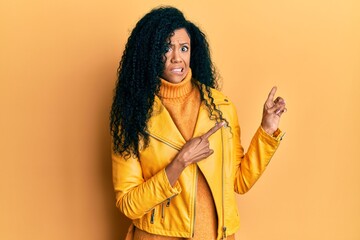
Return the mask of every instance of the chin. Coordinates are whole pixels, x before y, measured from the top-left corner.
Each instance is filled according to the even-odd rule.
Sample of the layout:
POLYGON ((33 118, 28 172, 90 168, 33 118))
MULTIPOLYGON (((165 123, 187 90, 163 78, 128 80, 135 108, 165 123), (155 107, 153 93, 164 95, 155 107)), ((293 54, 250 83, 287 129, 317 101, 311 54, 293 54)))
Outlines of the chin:
POLYGON ((170 81, 173 83, 179 83, 183 81, 185 79, 183 78, 175 78, 170 81))
POLYGON ((180 75, 175 74, 171 73, 172 72, 163 75, 162 78, 167 81, 171 83, 177 84, 178 83, 182 82, 186 77, 188 73, 188 71, 182 71, 184 72, 180 75))
POLYGON ((179 83, 183 81, 185 77, 174 76, 176 77, 163 76, 162 78, 168 82, 176 84, 177 83, 179 83))

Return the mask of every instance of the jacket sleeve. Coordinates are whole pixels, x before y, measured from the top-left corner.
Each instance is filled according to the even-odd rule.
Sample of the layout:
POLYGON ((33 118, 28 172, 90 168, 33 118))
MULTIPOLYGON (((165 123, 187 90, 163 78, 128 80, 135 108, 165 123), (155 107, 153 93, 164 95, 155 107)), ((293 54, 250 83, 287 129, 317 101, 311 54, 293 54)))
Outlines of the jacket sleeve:
POLYGON ((283 135, 280 130, 276 130, 277 137, 271 136, 264 131, 261 126, 258 129, 252 139, 247 152, 245 154, 240 139, 240 128, 235 107, 233 107, 233 135, 233 141, 235 153, 235 174, 234 191, 240 194, 243 194, 250 190, 251 188, 259 178, 264 171, 271 159, 279 145, 281 139, 283 135))
POLYGON ((143 177, 141 165, 140 161, 138 159, 130 157, 129 159, 125 159, 118 154, 112 153, 113 177, 113 181, 116 197, 116 205, 124 215, 131 219, 135 219, 140 218, 157 205, 163 202, 169 198, 180 193, 182 189, 177 181, 173 188, 169 182, 164 168, 153 176, 145 181, 143 177))

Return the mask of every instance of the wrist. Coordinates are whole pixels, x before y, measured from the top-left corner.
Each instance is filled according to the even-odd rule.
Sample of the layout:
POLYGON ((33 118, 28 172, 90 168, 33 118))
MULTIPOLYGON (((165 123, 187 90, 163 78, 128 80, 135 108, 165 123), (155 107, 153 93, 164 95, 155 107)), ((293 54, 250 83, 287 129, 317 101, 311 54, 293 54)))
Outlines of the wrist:
POLYGON ((188 165, 186 160, 185 160, 183 156, 177 155, 169 165, 171 165, 171 167, 181 171, 183 171, 187 166, 188 165))
POLYGON ((171 185, 174 186, 174 185, 184 169, 185 169, 184 165, 179 161, 178 162, 178 158, 176 158, 168 164, 165 169, 165 172, 171 185))
POLYGON ((278 129, 274 130, 270 128, 264 127, 262 124, 261 127, 268 135, 273 136, 274 136, 274 135, 277 130, 278 129))

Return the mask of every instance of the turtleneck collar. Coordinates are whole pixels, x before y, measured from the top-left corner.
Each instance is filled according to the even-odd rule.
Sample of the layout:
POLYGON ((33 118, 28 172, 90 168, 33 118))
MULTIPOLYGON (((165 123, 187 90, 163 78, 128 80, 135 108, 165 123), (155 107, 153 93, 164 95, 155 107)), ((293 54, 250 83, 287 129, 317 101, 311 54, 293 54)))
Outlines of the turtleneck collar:
POLYGON ((174 101, 178 102, 179 100, 180 102, 186 99, 186 98, 191 92, 193 88, 193 85, 191 80, 192 78, 192 73, 190 68, 188 72, 188 73, 184 79, 179 83, 175 84, 167 81, 161 78, 160 77, 161 83, 159 94, 159 97, 164 100, 174 101))

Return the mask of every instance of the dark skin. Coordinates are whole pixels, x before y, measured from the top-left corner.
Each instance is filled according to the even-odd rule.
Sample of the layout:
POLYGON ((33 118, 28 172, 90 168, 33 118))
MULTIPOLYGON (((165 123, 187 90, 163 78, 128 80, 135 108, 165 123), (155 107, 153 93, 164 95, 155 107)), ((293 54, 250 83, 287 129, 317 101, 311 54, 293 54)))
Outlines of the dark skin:
MULTIPOLYGON (((206 158, 215 152, 210 148, 208 138, 225 125, 225 122, 220 122, 213 127, 206 133, 202 136, 193 138, 186 142, 186 143, 169 165, 165 169, 168 179, 173 187, 180 176, 183 170, 192 163, 196 163, 206 158)), ((277 97, 274 101, 274 98, 277 88, 273 87, 270 92, 266 101, 263 108, 263 114, 261 124, 262 127, 269 135, 273 135, 278 128, 281 117, 283 113, 287 111, 285 101, 282 97, 277 97)))

